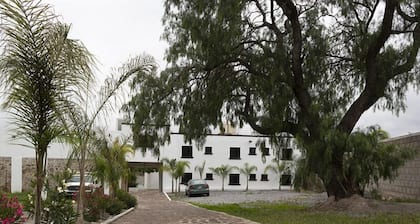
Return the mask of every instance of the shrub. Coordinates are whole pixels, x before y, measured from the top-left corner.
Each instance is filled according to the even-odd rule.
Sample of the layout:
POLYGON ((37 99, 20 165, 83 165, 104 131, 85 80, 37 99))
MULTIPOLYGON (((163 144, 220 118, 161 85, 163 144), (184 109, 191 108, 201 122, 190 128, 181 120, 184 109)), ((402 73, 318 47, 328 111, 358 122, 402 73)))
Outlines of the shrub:
POLYGON ((124 208, 127 209, 133 207, 135 207, 137 204, 137 199, 132 195, 127 192, 126 192, 122 190, 117 190, 116 195, 116 196, 120 201, 124 202, 125 206, 124 208))
POLYGON ((110 200, 108 196, 104 195, 103 191, 99 190, 95 190, 92 194, 86 194, 85 199, 84 218, 86 221, 93 222, 97 221, 102 217, 104 213, 106 208, 108 207, 109 201, 110 200))
MULTIPOLYGON (((63 223, 69 224, 76 223, 78 215, 74 208, 75 201, 69 198, 64 190, 65 181, 62 181, 65 174, 59 173, 60 174, 53 175, 51 179, 54 185, 50 184, 50 180, 47 179, 44 186, 47 193, 46 199, 42 203, 42 210, 41 219, 42 223, 63 223)), ((25 208, 32 216, 35 211, 33 199, 34 195, 28 193, 28 204, 25 204, 25 208)))
POLYGON ((23 215, 23 206, 21 205, 16 197, 10 197, 5 194, 0 193, 0 223, 5 224, 9 224, 14 223, 18 221, 25 221, 25 219, 23 215))
POLYGON ((114 200, 110 200, 108 205, 105 211, 111 215, 115 215, 121 213, 121 211, 124 209, 125 205, 126 204, 118 199, 112 199, 114 200))

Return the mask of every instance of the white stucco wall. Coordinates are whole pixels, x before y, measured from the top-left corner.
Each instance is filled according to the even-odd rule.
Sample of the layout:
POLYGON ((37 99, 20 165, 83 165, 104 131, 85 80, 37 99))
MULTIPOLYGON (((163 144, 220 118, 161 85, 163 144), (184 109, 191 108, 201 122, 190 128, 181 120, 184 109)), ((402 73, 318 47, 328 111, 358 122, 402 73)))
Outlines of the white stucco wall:
MULTIPOLYGON (((199 173, 194 171, 194 168, 206 161, 203 177, 204 179, 206 173, 212 173, 209 169, 211 167, 216 167, 225 164, 242 168, 246 162, 257 167, 259 169, 255 172, 257 181, 249 181, 249 189, 256 189, 260 190, 265 189, 278 189, 279 177, 272 172, 267 172, 269 181, 261 181, 261 174, 264 174, 264 169, 271 161, 274 158, 272 148, 270 147, 270 155, 266 156, 266 163, 263 163, 260 152, 257 147, 256 154, 258 155, 249 155, 249 147, 256 147, 256 142, 263 138, 250 136, 239 136, 217 135, 208 136, 202 150, 198 150, 198 148, 192 143, 193 153, 193 158, 181 158, 182 148, 183 145, 189 145, 191 144, 184 143, 184 139, 183 135, 177 134, 171 134, 171 143, 161 148, 161 158, 176 158, 179 160, 188 161, 190 164, 190 168, 185 169, 187 173, 192 173, 193 180, 200 178, 199 173), (240 160, 229 159, 230 147, 240 147, 240 160), (204 146, 212 147, 212 153, 214 154, 208 155, 204 154, 204 146)), ((240 174, 240 185, 229 185, 229 176, 226 177, 224 185, 225 190, 244 190, 246 186, 246 181, 247 177, 238 170, 234 170, 231 174, 240 174)), ((221 190, 222 186, 222 178, 213 173, 213 179, 214 180, 206 180, 212 190, 221 190)), ((165 172, 163 176, 163 191, 171 191, 171 177, 165 172)), ((298 156, 299 150, 294 150, 295 156, 298 156)), ((284 186, 283 189, 290 188, 290 186, 284 186)))
MULTIPOLYGON (((32 146, 27 142, 19 139, 16 135, 11 122, 9 115, 4 111, 0 111, 0 131, 0 157, 11 157, 12 164, 11 165, 11 192, 20 192, 22 189, 22 158, 35 158, 35 152, 32 146)), ((48 158, 67 158, 69 153, 69 148, 62 144, 58 143, 52 143, 49 148, 47 154, 48 158)))

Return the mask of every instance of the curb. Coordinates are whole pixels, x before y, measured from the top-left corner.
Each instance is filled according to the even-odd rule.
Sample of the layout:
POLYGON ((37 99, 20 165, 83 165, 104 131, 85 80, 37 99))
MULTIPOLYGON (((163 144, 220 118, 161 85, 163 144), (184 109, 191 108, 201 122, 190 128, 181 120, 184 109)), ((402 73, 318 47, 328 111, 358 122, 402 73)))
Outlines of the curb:
POLYGON ((105 221, 100 224, 108 224, 112 223, 123 216, 129 213, 135 209, 135 207, 133 207, 113 217, 112 218, 105 221))
POLYGON ((172 201, 172 200, 165 191, 164 193, 163 191, 163 193, 166 197, 168 200, 168 201, 172 201))

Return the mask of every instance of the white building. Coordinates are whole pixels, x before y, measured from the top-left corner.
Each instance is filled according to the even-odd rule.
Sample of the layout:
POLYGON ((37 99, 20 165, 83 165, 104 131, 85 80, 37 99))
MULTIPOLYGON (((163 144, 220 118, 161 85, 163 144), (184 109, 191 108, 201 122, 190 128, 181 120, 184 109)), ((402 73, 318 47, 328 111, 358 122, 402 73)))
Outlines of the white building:
MULTIPOLYGON (((202 178, 207 180, 211 190, 221 190, 222 186, 222 178, 213 173, 209 168, 211 167, 215 168, 222 165, 234 166, 239 168, 243 168, 245 163, 257 166, 257 171, 247 177, 238 170, 234 170, 225 178, 224 190, 244 190, 246 186, 246 179, 249 178, 249 190, 270 190, 279 188, 279 176, 272 171, 264 172, 266 166, 272 163, 273 155, 274 151, 269 144, 268 137, 259 135, 236 132, 242 134, 227 134, 223 135, 219 134, 208 135, 205 143, 201 150, 194 143, 190 144, 185 142, 183 134, 177 133, 172 133, 170 143, 161 147, 159 158, 153 156, 149 150, 145 155, 137 151, 135 155, 129 157, 128 160, 131 166, 143 167, 148 168, 153 167, 157 168, 161 165, 160 161, 162 158, 175 159, 178 161, 188 161, 190 165, 186 169, 182 183, 190 179, 200 179, 199 171, 195 171, 195 166, 201 166, 205 161, 205 167, 202 178), (259 147, 257 142, 265 140, 267 145, 264 151, 265 155, 265 164, 263 161, 259 147)), ((161 189, 167 192, 171 191, 172 185, 172 179, 168 172, 159 173, 155 172, 153 173, 145 173, 142 187, 152 189, 161 189)), ((282 156, 285 161, 289 161, 293 158, 300 156, 300 152, 296 147, 292 138, 289 145, 283 151, 282 156)), ((291 185, 294 174, 294 169, 289 173, 284 173, 282 177, 282 189, 291 189, 291 185)), ((123 126, 121 132, 127 134, 131 132, 130 126, 123 126)))
MULTIPOLYGON (((252 134, 250 129, 237 130, 230 128, 230 135, 209 135, 202 150, 198 150, 195 144, 185 144, 183 135, 176 133, 171 134, 171 142, 160 148, 160 158, 153 157, 149 151, 144 156, 140 151, 136 151, 135 155, 130 155, 128 161, 132 167, 159 168, 162 164, 160 160, 164 158, 188 161, 190 168, 186 168, 185 179, 200 178, 199 173, 194 171, 195 167, 205 162, 205 167, 203 176, 213 190, 222 189, 222 179, 210 171, 210 167, 214 168, 225 164, 242 168, 246 162, 252 165, 257 166, 258 170, 250 176, 249 189, 278 189, 279 177, 272 171, 265 173, 264 170, 274 157, 272 148, 268 143, 267 137, 252 134), (265 139, 267 143, 266 154, 266 162, 263 164, 261 153, 256 143, 265 139)), ((29 182, 33 178, 35 153, 33 148, 23 146, 12 137, 6 113, 0 113, 0 123, 3 127, 0 131, 0 189, 18 192, 28 189, 29 182)), ((48 172, 62 171, 71 148, 54 142, 48 150, 48 172)), ((145 173, 142 177, 142 188, 155 189, 160 189, 164 191, 171 191, 172 180, 167 172, 160 173, 145 173)), ((225 190, 244 190, 246 186, 246 177, 236 169, 225 178, 225 190)), ((284 159, 297 158, 300 154, 292 140, 290 145, 284 151, 284 159)), ((130 126, 124 124, 121 130, 113 131, 113 136, 128 136, 131 132, 130 126)), ((293 172, 283 175, 284 189, 290 188, 293 172)))

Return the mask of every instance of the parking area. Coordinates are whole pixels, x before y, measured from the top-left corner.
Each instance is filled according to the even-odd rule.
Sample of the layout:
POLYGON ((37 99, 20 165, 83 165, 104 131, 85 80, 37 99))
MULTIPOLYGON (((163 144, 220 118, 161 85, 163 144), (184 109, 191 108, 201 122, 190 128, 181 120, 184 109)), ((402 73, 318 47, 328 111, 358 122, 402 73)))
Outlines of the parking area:
POLYGON ((204 196, 198 197, 187 197, 184 195, 178 196, 181 201, 209 204, 234 203, 254 202, 258 201, 273 202, 283 202, 307 205, 311 206, 312 205, 323 202, 327 200, 327 193, 299 192, 288 190, 284 190, 280 191, 276 190, 265 190, 263 191, 250 191, 246 192, 242 191, 211 191, 209 198, 204 196))

